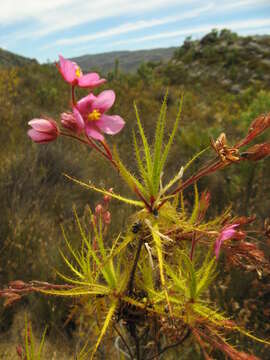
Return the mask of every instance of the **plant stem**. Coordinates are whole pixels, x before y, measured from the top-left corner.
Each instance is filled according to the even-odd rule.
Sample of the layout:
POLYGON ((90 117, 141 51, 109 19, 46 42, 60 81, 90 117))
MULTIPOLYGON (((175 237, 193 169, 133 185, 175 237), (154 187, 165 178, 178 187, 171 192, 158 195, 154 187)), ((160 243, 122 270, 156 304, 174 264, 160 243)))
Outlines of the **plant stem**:
MULTIPOLYGON (((196 174, 192 176, 185 181, 176 189, 170 194, 168 195, 174 195, 183 190, 192 184, 197 181, 202 177, 214 172, 230 164, 226 164, 221 161, 222 160, 217 160, 212 164, 205 166, 199 170, 196 174)), ((169 199, 166 199, 162 201, 158 207, 158 211, 168 200, 169 199)))
POLYGON ((131 359, 134 359, 134 357, 128 344, 123 336, 114 323, 113 327, 121 339, 127 350, 131 359))
POLYGON ((75 90, 75 86, 72 86, 71 92, 72 100, 72 105, 75 106, 76 105, 75 90))
POLYGON ((139 242, 138 246, 134 260, 132 268, 130 275, 130 277, 128 285, 128 294, 129 296, 132 295, 133 290, 133 286, 135 275, 135 273, 137 266, 139 258, 143 243, 144 243, 144 239, 141 238, 139 242))
POLYGON ((191 261, 193 260, 193 256, 196 243, 196 233, 194 233, 192 239, 192 243, 190 255, 190 259, 191 261))
POLYGON ((146 359, 149 360, 154 360, 154 359, 159 357, 160 355, 168 350, 178 346, 182 344, 189 336, 191 331, 190 330, 189 328, 187 332, 178 342, 177 342, 173 344, 167 346, 163 348, 160 352, 153 356, 149 358, 146 359))

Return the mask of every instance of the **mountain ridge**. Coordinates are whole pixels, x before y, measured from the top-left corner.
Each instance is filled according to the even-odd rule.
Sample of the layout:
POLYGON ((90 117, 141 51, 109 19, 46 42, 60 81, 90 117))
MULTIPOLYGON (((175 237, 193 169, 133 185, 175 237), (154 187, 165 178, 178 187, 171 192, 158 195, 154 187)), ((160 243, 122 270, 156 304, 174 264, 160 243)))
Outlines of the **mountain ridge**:
POLYGON ((35 59, 28 58, 23 56, 9 51, 4 49, 0 48, 0 66, 4 67, 21 66, 27 65, 33 63, 37 63, 37 60, 35 59))
POLYGON ((131 50, 115 51, 98 54, 88 55, 87 54, 77 57, 72 58, 71 60, 77 63, 81 67, 83 71, 87 72, 96 69, 104 73, 114 70, 115 66, 118 66, 120 71, 134 73, 138 69, 142 62, 167 62, 170 60, 177 48, 178 47, 169 47, 167 48, 158 48, 142 50, 131 50))

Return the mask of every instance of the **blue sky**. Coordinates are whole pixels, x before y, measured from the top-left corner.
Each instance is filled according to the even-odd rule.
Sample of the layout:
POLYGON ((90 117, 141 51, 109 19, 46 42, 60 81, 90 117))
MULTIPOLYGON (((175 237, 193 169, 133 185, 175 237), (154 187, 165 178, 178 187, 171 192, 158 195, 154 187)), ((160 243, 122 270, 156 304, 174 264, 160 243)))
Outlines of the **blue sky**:
POLYGON ((179 46, 188 35, 194 39, 199 38, 214 28, 221 29, 225 27, 244 35, 257 34, 270 34, 270 0, 185 0, 57 0, 0 0, 1 7, 0 18, 0 47, 25 56, 37 59, 41 62, 54 61, 58 58, 58 54, 69 57, 113 51, 143 49, 174 46, 179 46))

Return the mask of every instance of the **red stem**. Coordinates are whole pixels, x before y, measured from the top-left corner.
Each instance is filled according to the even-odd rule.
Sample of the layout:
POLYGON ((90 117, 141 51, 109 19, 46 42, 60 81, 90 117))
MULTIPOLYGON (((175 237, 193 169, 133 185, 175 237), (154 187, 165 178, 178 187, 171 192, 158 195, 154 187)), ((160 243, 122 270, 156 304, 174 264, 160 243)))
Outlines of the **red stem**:
MULTIPOLYGON (((174 195, 183 190, 192 184, 197 181, 202 177, 216 171, 225 166, 225 164, 221 161, 219 160, 208 166, 204 166, 198 173, 194 175, 189 178, 184 182, 176 189, 170 194, 168 195, 174 195)), ((158 207, 159 210, 168 200, 169 199, 167 199, 166 199, 162 201, 158 207)))
POLYGON ((72 98, 72 105, 75 106, 76 106, 75 90, 75 86, 72 86, 71 92, 72 98))

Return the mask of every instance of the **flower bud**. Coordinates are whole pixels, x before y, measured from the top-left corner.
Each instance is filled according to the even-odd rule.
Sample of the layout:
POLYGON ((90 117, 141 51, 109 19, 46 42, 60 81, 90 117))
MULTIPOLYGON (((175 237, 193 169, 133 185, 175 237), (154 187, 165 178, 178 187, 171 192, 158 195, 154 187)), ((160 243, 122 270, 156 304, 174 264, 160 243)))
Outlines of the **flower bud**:
POLYGON ((250 142, 256 137, 262 133, 268 128, 270 127, 270 113, 269 113, 265 115, 261 115, 254 120, 249 127, 247 136, 241 141, 237 144, 236 143, 235 147, 239 148, 243 146, 248 144, 250 142))
MULTIPOLYGON (((105 195, 104 198, 103 197, 105 203, 107 203, 111 200, 111 196, 109 195, 105 195)), ((113 188, 110 188, 108 191, 108 192, 113 193, 113 188)))
POLYGON ((24 289, 26 285, 23 281, 19 280, 17 280, 9 282, 9 285, 11 288, 21 290, 19 289, 24 289))
POLYGON ((104 223, 108 225, 109 224, 111 223, 111 213, 108 211, 107 210, 103 216, 104 223))
POLYGON ((18 345, 16 348, 17 355, 22 359, 23 354, 23 350, 21 345, 18 345))
POLYGON ((33 128, 29 130, 28 131, 28 135, 34 142, 39 143, 46 143, 52 141, 53 141, 59 136, 60 132, 57 124, 54 120, 50 119, 34 119, 28 122, 28 124, 33 128))
POLYGON ((79 127, 75 117, 73 113, 65 113, 65 112, 61 114, 61 122, 62 126, 66 128, 71 131, 79 134, 81 131, 82 130, 80 126, 79 127))
POLYGON ((103 208, 101 204, 98 204, 95 209, 95 214, 99 215, 103 212, 103 208))
POLYGON ((260 160, 270 155, 270 143, 260 143, 262 144, 257 144, 251 147, 245 152, 241 153, 241 157, 247 160, 256 161, 260 160))

